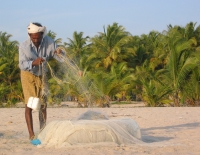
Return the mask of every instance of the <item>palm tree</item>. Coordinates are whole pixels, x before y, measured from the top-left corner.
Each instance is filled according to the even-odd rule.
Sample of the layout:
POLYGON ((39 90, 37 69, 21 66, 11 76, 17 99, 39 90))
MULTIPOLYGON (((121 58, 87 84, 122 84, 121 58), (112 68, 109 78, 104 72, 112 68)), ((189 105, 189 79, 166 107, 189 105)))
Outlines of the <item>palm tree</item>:
POLYGON ((61 45, 62 43, 62 39, 60 38, 56 39, 56 33, 50 30, 49 30, 47 34, 47 35, 53 39, 57 45, 61 45))
POLYGON ((87 41, 89 37, 88 36, 84 37, 83 36, 83 32, 78 33, 78 32, 75 31, 73 34, 73 39, 68 38, 69 42, 70 43, 65 42, 64 45, 66 48, 67 53, 68 51, 68 56, 74 61, 75 61, 82 71, 84 69, 84 65, 83 67, 84 62, 84 58, 88 55, 86 53, 87 48, 88 50, 87 41))
POLYGON ((183 28, 177 27, 175 27, 170 29, 167 36, 166 35, 167 43, 166 50, 169 51, 168 60, 166 67, 166 74, 164 74, 165 78, 171 81, 171 88, 173 91, 172 97, 174 100, 174 104, 175 106, 179 106, 180 100, 179 100, 182 89, 182 88, 189 73, 195 68, 196 68, 199 61, 193 54, 195 52, 192 47, 193 45, 197 43, 196 39, 194 38, 189 39, 185 38, 182 36, 183 28))
MULTIPOLYGON (((103 97, 109 99, 107 98, 114 99, 120 99, 118 100, 125 99, 129 99, 130 94, 129 93, 131 90, 131 82, 133 78, 131 72, 131 70, 127 67, 127 63, 126 62, 122 62, 120 63, 114 63, 112 64, 110 72, 104 72, 106 71, 102 68, 103 69, 98 68, 98 72, 93 72, 89 71, 87 74, 90 78, 93 85, 94 83, 95 89, 92 87, 91 88, 92 91, 89 92, 96 93, 97 98, 103 97)), ((101 103, 103 104, 107 103, 104 99, 105 103, 101 103)))
POLYGON ((91 38, 91 48, 92 52, 87 61, 90 61, 94 63, 93 65, 96 67, 102 66, 103 67, 108 70, 110 70, 111 67, 113 62, 121 62, 127 58, 129 57, 128 48, 129 44, 128 44, 131 38, 130 34, 129 33, 125 31, 124 27, 120 26, 119 27, 117 23, 113 23, 113 25, 108 25, 107 29, 103 28, 104 29, 104 33, 100 32, 99 35, 95 36, 96 37, 91 38))
POLYGON ((166 97, 170 92, 171 94, 171 91, 167 85, 163 85, 160 83, 154 80, 148 80, 150 81, 143 79, 141 79, 141 84, 142 82, 143 88, 142 97, 145 102, 146 102, 146 106, 150 106, 154 107, 157 106, 161 106, 165 104, 168 104, 172 101, 166 98, 166 97))
POLYGON ((188 78, 185 82, 185 86, 184 84, 183 89, 181 96, 182 102, 186 101, 185 102, 186 104, 190 106, 195 106, 196 104, 196 106, 200 105, 200 83, 199 85, 200 77, 200 72, 199 67, 196 67, 192 72, 188 78))
POLYGON ((155 63, 149 60, 146 60, 143 64, 142 66, 137 66, 134 72, 133 84, 137 85, 136 86, 136 88, 132 87, 134 88, 133 91, 137 95, 136 97, 140 96, 143 101, 145 102, 146 106, 161 106, 164 104, 170 103, 171 102, 167 97, 168 94, 171 93, 171 89, 169 88, 168 83, 164 83, 164 82, 161 77, 162 73, 163 74, 162 70, 158 70, 152 69, 152 66, 154 66, 150 63, 155 63))
POLYGON ((7 90, 7 94, 3 97, 11 103, 15 103, 19 100, 22 100, 23 98, 22 93, 22 89, 20 85, 18 84, 20 83, 19 79, 20 79, 18 63, 18 42, 16 41, 10 41, 10 39, 11 35, 10 35, 5 32, 0 32, 0 55, 1 73, 0 80, 4 85, 9 86, 9 90, 7 90))

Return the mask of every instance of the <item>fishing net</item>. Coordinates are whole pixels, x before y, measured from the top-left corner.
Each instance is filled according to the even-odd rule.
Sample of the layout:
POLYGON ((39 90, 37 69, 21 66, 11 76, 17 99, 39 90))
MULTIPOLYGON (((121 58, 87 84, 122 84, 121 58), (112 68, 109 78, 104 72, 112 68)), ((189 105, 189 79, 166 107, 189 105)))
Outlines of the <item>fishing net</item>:
MULTIPOLYGON (((58 55, 61 62, 57 62, 59 67, 53 70, 51 66, 47 61, 47 65, 50 71, 50 72, 52 79, 56 81, 61 87, 63 92, 66 91, 65 95, 74 96, 77 98, 76 102, 80 103, 86 107, 91 107, 93 106, 106 104, 109 105, 109 102, 105 96, 96 86, 93 82, 93 81, 86 73, 82 76, 80 75, 81 71, 77 64, 67 53, 64 48, 58 47, 63 51, 65 51, 66 55, 58 55)), ((64 96, 61 96, 62 100, 63 99, 62 97, 64 96)))
POLYGON ((40 133, 38 136, 42 144, 38 147, 53 147, 57 148, 62 147, 82 145, 93 145, 97 144, 101 145, 106 144, 106 145, 111 144, 119 145, 124 144, 129 144, 142 143, 140 129, 137 123, 133 120, 129 118, 115 119, 110 119, 105 115, 100 112, 92 110, 89 110, 73 120, 58 120, 50 122, 40 133))
MULTIPOLYGON (((90 110, 82 114, 75 119, 71 120, 55 120, 44 126, 37 136, 40 140, 42 144, 37 147, 56 147, 72 146, 90 144, 88 145, 103 144, 118 144, 116 145, 125 144, 129 144, 140 143, 143 141, 140 141, 141 137, 140 129, 136 122, 130 118, 116 119, 110 119, 104 114, 98 111, 95 111, 90 108, 90 110)), ((62 87, 67 89, 71 94, 75 94, 79 97, 79 101, 85 102, 89 107, 92 107, 93 103, 100 101, 103 102, 108 102, 104 96, 92 82, 87 76, 81 76, 78 74, 80 70, 76 64, 67 56, 60 55, 60 59, 62 60, 61 67, 56 72, 52 70, 51 66, 47 63, 49 67, 51 75, 56 82, 62 87)), ((44 91, 48 91, 45 88, 44 91)))

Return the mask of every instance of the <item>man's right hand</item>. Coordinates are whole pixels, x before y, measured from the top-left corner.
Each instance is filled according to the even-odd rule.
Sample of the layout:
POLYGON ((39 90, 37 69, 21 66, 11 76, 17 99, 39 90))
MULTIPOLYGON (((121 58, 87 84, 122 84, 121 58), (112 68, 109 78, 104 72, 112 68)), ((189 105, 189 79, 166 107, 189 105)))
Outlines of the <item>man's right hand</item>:
POLYGON ((32 66, 38 66, 42 64, 45 60, 42 58, 39 57, 32 62, 32 66))

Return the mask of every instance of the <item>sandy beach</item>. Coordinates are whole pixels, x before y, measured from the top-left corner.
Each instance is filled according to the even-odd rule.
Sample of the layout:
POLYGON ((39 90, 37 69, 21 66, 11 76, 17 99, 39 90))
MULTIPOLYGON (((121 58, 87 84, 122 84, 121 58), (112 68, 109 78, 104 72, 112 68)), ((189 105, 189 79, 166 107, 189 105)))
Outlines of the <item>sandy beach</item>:
MULTIPOLYGON (((108 146, 98 145, 92 146, 88 145, 82 146, 76 146, 61 148, 39 148, 30 144, 28 137, 28 133, 24 116, 24 108, 0 108, 0 155, 19 155, 26 154, 57 155, 128 155, 134 155, 132 154, 141 155, 145 154, 160 155, 200 155, 200 107, 155 107, 155 108, 126 105, 121 105, 119 106, 112 106, 109 108, 95 108, 89 109, 102 112, 107 115, 109 119, 130 118, 136 121, 141 130, 143 144, 121 145, 114 145, 108 146)), ((47 124, 52 121, 57 120, 70 120, 75 118, 84 112, 85 112, 90 108, 75 108, 66 106, 54 108, 50 107, 48 109, 48 117, 47 124)), ((33 112, 34 126, 35 133, 39 132, 38 112, 33 112)))

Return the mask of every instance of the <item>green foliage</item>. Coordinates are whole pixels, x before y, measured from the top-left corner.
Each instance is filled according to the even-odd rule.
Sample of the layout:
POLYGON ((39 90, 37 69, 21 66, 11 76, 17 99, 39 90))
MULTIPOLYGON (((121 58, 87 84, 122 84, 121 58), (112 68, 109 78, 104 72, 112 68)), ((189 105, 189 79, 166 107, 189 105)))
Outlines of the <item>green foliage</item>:
POLYGON ((161 85, 161 84, 157 82, 152 80, 148 81, 142 80, 143 88, 142 96, 144 101, 146 102, 146 106, 156 107, 157 106, 163 106, 164 104, 168 104, 172 103, 172 101, 166 97, 170 92, 171 94, 171 90, 168 86, 164 85, 161 85))
POLYGON ((85 65, 84 63, 87 56, 86 52, 88 49, 88 48, 87 44, 86 44, 89 37, 88 36, 84 37, 83 36, 83 32, 78 33, 78 32, 75 31, 73 34, 73 40, 69 38, 68 37, 69 43, 66 43, 65 41, 64 45, 66 48, 67 53, 68 57, 69 57, 74 61, 75 61, 77 65, 78 65, 80 69, 83 69, 85 65))
POLYGON ((125 60, 125 59, 129 57, 130 53, 127 52, 131 50, 127 50, 129 46, 129 44, 128 44, 131 38, 130 34, 127 32, 125 30, 122 26, 118 26, 118 24, 117 23, 113 23, 113 25, 108 25, 107 30, 104 26, 104 32, 97 35, 90 40, 91 42, 91 47, 92 52, 87 61, 89 61, 93 63, 92 65, 95 67, 103 67, 107 69, 108 72, 110 68, 111 67, 113 62, 121 62, 125 60))
POLYGON ((18 42, 16 41, 10 41, 10 39, 11 35, 8 34, 4 32, 5 33, 0 32, 0 76, 1 74, 0 79, 1 83, 2 83, 0 87, 1 91, 1 95, 0 96, 1 102, 9 102, 10 104, 14 104, 20 99, 24 99, 22 98, 21 97, 21 86, 17 83, 19 83, 19 77, 18 58, 18 42))
POLYGON ((194 56, 195 52, 193 46, 197 46, 195 38, 188 39, 184 37, 185 33, 182 32, 186 30, 184 28, 176 27, 174 29, 170 29, 169 33, 167 36, 167 49, 169 52, 167 65, 166 63, 166 70, 165 79, 170 78, 171 82, 170 86, 173 91, 171 95, 174 101, 174 106, 179 106, 180 102, 180 94, 185 90, 182 88, 189 75, 193 70, 194 68, 198 67, 199 59, 194 56))
MULTIPOLYGON (((175 106, 187 105, 188 100, 195 103, 200 101, 200 87, 199 83, 200 79, 200 26, 196 25, 197 23, 190 22, 185 27, 168 25, 168 29, 160 33, 152 30, 149 34, 144 34, 140 36, 132 36, 129 32, 125 31, 125 28, 117 23, 103 27, 103 31, 92 37, 83 37, 83 32, 79 33, 75 31, 72 39, 68 38, 68 41, 63 44, 60 38, 56 39, 56 33, 49 31, 48 35, 55 40, 58 45, 63 47, 66 51, 67 56, 74 60, 78 66, 83 72, 83 77, 88 86, 89 91, 95 90, 99 90, 99 94, 95 96, 105 96, 111 100, 129 101, 130 100, 144 100, 147 106, 163 106, 167 104, 175 106)), ((19 101, 23 101, 23 96, 20 81, 20 77, 18 65, 18 45, 17 41, 10 41, 11 35, 0 31, 0 102, 7 102, 11 105, 19 101)), ((55 81, 49 73, 48 74, 50 95, 49 100, 50 103, 59 103, 69 95, 78 97, 79 99, 84 100, 83 96, 78 90, 77 85, 68 84, 60 85, 55 81)), ((49 63, 54 71, 59 71, 59 63, 52 59, 49 63)), ((58 76, 62 77, 65 76, 62 72, 58 76)))

